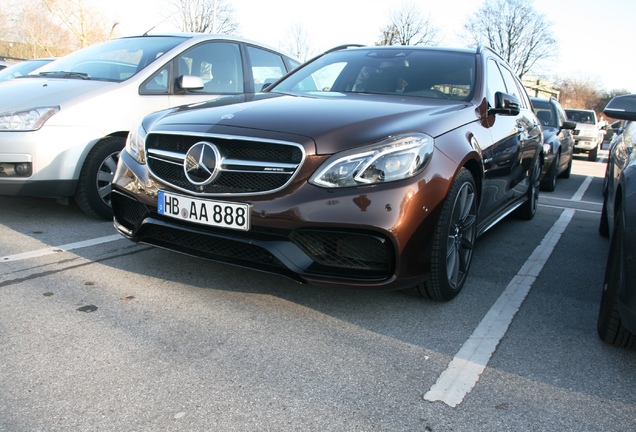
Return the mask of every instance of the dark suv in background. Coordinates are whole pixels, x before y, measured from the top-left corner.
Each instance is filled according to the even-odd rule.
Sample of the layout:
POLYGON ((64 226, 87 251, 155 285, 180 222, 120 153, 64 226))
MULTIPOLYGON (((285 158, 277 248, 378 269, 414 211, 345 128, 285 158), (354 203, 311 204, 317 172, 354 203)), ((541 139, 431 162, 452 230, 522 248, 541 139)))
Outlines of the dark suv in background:
POLYGON ((576 127, 576 123, 568 120, 565 112, 559 103, 555 99, 531 98, 534 110, 543 128, 544 144, 544 160, 541 185, 542 190, 551 192, 555 190, 557 177, 569 178, 571 171, 573 159, 574 143, 572 131, 576 127))
POLYGON ((416 288, 423 296, 448 301, 459 293, 466 282, 476 238, 513 211, 525 220, 533 217, 537 207, 543 147, 542 131, 523 86, 504 60, 488 48, 467 49, 395 46, 334 49, 307 63, 247 102, 235 104, 222 99, 148 115, 130 134, 113 182, 114 223, 119 232, 132 240, 222 262, 281 274, 300 282, 380 289, 416 288))

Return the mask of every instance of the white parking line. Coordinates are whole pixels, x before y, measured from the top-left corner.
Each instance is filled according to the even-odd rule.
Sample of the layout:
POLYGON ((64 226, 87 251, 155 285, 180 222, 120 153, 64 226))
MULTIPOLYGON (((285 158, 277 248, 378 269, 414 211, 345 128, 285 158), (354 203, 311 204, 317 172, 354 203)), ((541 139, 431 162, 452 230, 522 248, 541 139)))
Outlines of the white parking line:
POLYGON ((522 304, 530 289, 575 213, 575 209, 566 209, 525 263, 452 360, 447 368, 439 377, 437 381, 423 397, 429 401, 441 401, 452 407, 456 407, 474 387, 501 339, 505 334, 509 326, 522 304))
POLYGON ((23 260, 72 250, 96 245, 123 239, 121 235, 117 234, 115 235, 107 236, 88 240, 54 247, 46 248, 24 253, 0 257, 0 262, 7 262, 23 260))
MULTIPOLYGON (((452 407, 456 407, 474 387, 501 339, 504 335, 536 279, 572 218, 576 209, 565 209, 557 221, 543 239, 541 243, 535 250, 484 317, 480 323, 449 364, 448 368, 439 376, 437 381, 424 396, 424 400, 435 401, 441 401, 452 407)), ((592 181, 592 176, 587 176, 571 200, 580 202, 592 181)))
POLYGON ((581 201, 593 178, 593 177, 589 176, 587 177, 586 177, 577 191, 571 199, 573 201, 581 201))

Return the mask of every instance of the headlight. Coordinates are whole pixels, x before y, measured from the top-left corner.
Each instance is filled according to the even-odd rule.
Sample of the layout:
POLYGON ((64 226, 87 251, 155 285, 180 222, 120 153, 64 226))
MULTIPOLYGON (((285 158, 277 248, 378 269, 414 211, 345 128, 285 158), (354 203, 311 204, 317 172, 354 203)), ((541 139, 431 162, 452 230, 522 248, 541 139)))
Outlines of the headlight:
POLYGON ((60 110, 59 106, 53 106, 51 107, 41 107, 18 111, 0 113, 0 130, 19 131, 34 131, 40 129, 48 119, 60 110))
POLYGON ((145 155, 144 146, 145 140, 147 133, 143 126, 142 122, 139 122, 129 133, 127 138, 126 145, 126 150, 135 160, 141 164, 145 164, 145 155))
POLYGON ((551 154, 552 152, 552 145, 548 143, 544 143, 543 146, 545 154, 551 154))
POLYGON ((388 182, 409 178, 421 172, 429 162, 434 148, 434 138, 424 134, 409 134, 389 138, 379 143, 338 153, 328 159, 318 171, 310 178, 309 182, 322 187, 347 187, 388 182))

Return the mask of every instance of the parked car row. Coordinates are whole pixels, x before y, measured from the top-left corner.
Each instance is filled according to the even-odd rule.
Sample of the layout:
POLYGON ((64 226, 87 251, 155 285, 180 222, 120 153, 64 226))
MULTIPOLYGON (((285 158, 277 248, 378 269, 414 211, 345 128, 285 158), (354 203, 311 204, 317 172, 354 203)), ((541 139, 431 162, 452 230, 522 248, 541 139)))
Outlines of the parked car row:
MULTIPOLYGON (((116 229, 129 239, 225 263, 277 273, 301 282, 383 289, 414 289, 427 298, 450 300, 461 291, 468 276, 475 239, 511 212, 530 220, 536 212, 539 190, 554 191, 558 177, 569 178, 574 153, 586 150, 595 161, 600 138, 584 131, 587 124, 598 124, 593 111, 563 109, 555 99, 529 98, 517 77, 503 59, 489 49, 342 46, 329 51, 305 64, 273 49, 244 39, 209 35, 146 35, 112 40, 71 54, 0 86, 0 194, 73 197, 86 214, 113 219, 116 229)), ((612 198, 622 189, 606 180, 607 232, 623 234, 625 223, 616 224, 624 201, 612 198)), ((612 154, 621 154, 622 139, 612 154)))

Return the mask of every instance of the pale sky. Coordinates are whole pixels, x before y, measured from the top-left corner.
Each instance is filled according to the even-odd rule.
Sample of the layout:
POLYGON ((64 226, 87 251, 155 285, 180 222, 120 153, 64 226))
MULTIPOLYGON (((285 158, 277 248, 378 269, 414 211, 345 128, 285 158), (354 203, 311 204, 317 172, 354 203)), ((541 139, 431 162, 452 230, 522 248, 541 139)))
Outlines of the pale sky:
MULTIPOLYGON (((551 21, 560 46, 560 56, 545 68, 545 75, 588 77, 597 80, 602 90, 625 89, 636 94, 636 72, 632 55, 634 27, 636 20, 636 0, 534 0, 535 8, 551 21)), ((299 23, 304 27, 316 54, 335 46, 347 43, 373 45, 379 38, 381 28, 387 24, 389 12, 402 2, 387 0, 320 0, 314 1, 292 0, 230 0, 236 12, 236 19, 240 24, 239 35, 278 48, 290 27, 299 23)), ((122 36, 141 34, 158 23, 154 32, 177 31, 168 18, 163 24, 159 23, 174 11, 171 0, 110 0, 97 2, 99 8, 120 22, 120 32, 122 36)), ((423 15, 430 16, 431 23, 441 29, 441 45, 460 46, 465 45, 457 36, 468 16, 482 4, 481 0, 419 0, 423 15)))

